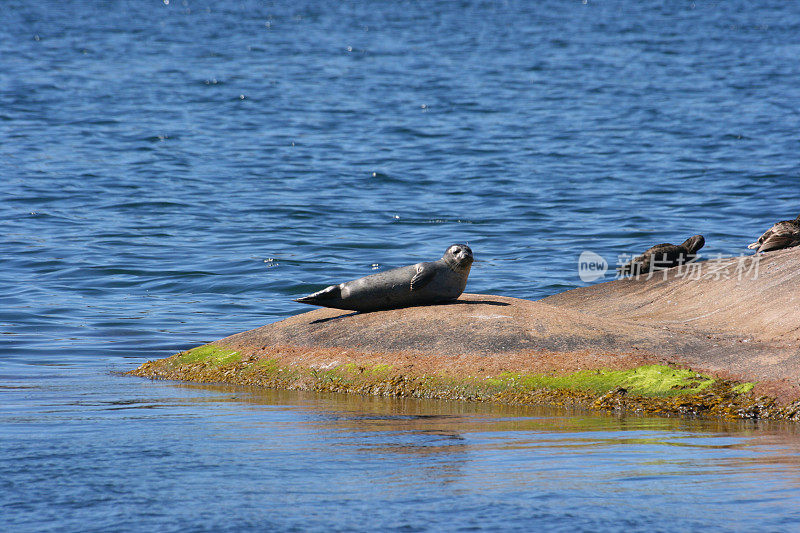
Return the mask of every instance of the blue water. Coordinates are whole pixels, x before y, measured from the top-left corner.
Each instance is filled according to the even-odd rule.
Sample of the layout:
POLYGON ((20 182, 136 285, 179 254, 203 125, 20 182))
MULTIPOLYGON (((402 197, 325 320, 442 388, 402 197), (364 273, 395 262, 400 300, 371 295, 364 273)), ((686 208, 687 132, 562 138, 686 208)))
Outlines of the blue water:
POLYGON ((0 5, 0 528, 13 531, 478 530, 574 531, 789 530, 800 528, 799 440, 794 426, 599 416, 571 412, 243 390, 144 381, 115 374, 155 358, 308 310, 290 299, 380 269, 438 258, 450 243, 468 242, 476 256, 467 291, 536 299, 578 286, 577 255, 589 249, 615 265, 619 256, 702 232, 707 240, 704 256, 737 255, 773 222, 800 214, 800 7, 790 2, 376 2, 7 1, 0 5))

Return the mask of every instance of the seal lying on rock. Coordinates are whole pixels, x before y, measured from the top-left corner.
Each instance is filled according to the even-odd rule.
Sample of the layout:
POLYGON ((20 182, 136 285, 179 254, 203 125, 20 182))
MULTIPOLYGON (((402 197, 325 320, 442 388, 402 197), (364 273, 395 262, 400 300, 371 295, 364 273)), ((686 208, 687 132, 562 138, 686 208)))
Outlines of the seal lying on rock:
POLYGON ((680 245, 675 245, 668 243, 659 244, 650 248, 643 253, 617 269, 620 275, 636 275, 653 271, 669 268, 696 260, 696 252, 704 246, 705 240, 702 235, 694 235, 680 245))
POLYGON ((756 253, 769 251, 792 247, 800 245, 800 215, 794 220, 777 222, 759 238, 757 242, 752 243, 747 247, 750 249, 757 249, 756 253))
POLYGON ((446 251, 442 259, 432 262, 425 262, 381 272, 348 282, 330 286, 318 292, 295 300, 300 303, 340 309, 359 311, 371 311, 428 304, 455 299, 461 295, 465 288, 473 259, 472 251, 468 246, 461 244, 453 244, 446 251))

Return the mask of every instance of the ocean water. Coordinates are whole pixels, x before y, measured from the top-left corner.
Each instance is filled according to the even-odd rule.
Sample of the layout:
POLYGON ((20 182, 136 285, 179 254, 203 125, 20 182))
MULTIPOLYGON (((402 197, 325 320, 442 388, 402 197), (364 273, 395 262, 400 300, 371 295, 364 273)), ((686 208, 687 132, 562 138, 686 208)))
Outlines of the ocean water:
POLYGON ((562 531, 797 530, 800 526, 800 472, 796 426, 615 417, 567 411, 262 391, 147 381, 118 375, 144 362, 310 309, 291 300, 327 285, 384 269, 438 258, 451 242, 468 242, 476 256, 467 291, 536 299, 581 285, 576 261, 583 250, 598 253, 613 267, 621 256, 702 232, 705 257, 738 255, 771 224, 800 214, 800 6, 785 2, 533 2, 113 1, 6 1, 0 7, 0 527, 7 531, 520 530, 562 531))

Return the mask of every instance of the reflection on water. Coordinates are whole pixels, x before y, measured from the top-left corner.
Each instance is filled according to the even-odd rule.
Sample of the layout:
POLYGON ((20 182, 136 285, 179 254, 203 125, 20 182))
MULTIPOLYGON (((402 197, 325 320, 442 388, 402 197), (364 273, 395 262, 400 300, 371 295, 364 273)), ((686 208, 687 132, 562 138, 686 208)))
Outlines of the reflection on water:
MULTIPOLYGON (((800 442, 795 425, 592 415, 538 407, 516 407, 450 402, 253 391, 245 395, 222 388, 214 389, 234 395, 229 400, 254 411, 290 407, 301 418, 304 434, 312 436, 300 445, 310 453, 324 454, 322 461, 347 461, 369 479, 373 491, 410 490, 421 500, 448 497, 463 501, 455 506, 460 514, 474 512, 469 505, 488 511, 485 500, 524 520, 529 512, 568 515, 574 512, 587 527, 602 528, 603 521, 625 519, 640 527, 673 524, 677 530, 704 526, 737 529, 736 518, 764 521, 780 528, 790 505, 800 497, 800 442)), ((509 518, 491 514, 482 517, 488 527, 508 523, 509 518)), ((272 433, 269 423, 258 429, 272 433)), ((798 512, 788 511, 795 518, 800 518, 798 512)))
POLYGON ((186 524, 200 524, 211 530, 251 528, 445 530, 467 524, 493 529, 523 529, 541 520, 547 530, 561 530, 563 520, 580 530, 616 530, 620 523, 633 530, 710 528, 735 531, 744 522, 764 524, 767 530, 781 530, 800 517, 800 443, 797 426, 774 423, 734 422, 616 416, 543 408, 250 389, 242 387, 156 382, 85 370, 68 374, 55 368, 41 371, 37 387, 17 387, 14 375, 5 375, 0 418, 5 443, 0 452, 0 503, 14 512, 11 526, 27 530, 45 519, 54 529, 79 529, 89 521, 101 528, 172 528, 179 531, 186 524))

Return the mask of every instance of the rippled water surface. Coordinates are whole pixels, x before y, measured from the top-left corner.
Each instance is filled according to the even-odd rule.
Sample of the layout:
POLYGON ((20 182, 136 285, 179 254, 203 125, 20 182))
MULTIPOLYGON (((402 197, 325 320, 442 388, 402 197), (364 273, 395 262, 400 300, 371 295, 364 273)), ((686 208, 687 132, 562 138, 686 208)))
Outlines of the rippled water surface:
POLYGON ((252 391, 143 381, 117 375, 143 362, 307 310, 290 300, 321 287, 386 268, 437 258, 453 242, 469 242, 476 256, 467 291, 537 299, 581 284, 575 262, 584 249, 599 253, 613 266, 620 255, 703 232, 706 256, 737 255, 773 222, 800 214, 800 7, 791 2, 404 2, 8 1, 0 3, 0 512, 0 526, 12 531, 203 530, 610 530, 798 530, 800 495, 797 436, 795 427, 607 417, 555 411, 252 391))

